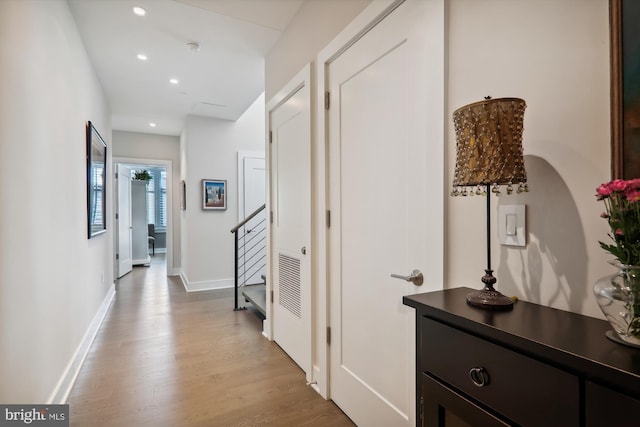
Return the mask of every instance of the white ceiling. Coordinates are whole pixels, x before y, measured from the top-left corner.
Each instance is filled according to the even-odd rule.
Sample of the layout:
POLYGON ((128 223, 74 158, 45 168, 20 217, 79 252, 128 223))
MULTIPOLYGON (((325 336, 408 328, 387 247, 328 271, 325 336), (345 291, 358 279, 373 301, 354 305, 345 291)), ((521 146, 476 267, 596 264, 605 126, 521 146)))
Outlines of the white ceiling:
POLYGON ((305 0, 67 0, 89 55, 105 92, 111 109, 113 129, 170 135, 180 135, 186 116, 190 114, 232 120, 237 120, 264 90, 264 58, 305 0), (133 6, 143 7, 148 12, 144 18, 133 15, 133 6), (193 52, 187 46, 187 42, 197 42, 200 46, 199 52, 193 52), (149 59, 143 62, 136 58, 137 53, 145 53, 149 59), (180 84, 174 85, 168 81, 176 77, 180 84), (157 123, 155 128, 150 127, 150 122, 157 123))

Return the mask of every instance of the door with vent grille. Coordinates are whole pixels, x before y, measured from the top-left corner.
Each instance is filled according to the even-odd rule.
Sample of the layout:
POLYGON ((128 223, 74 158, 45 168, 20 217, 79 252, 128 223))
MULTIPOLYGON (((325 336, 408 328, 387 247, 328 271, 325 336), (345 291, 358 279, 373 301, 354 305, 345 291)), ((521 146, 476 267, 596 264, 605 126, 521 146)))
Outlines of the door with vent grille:
POLYGON ((273 338, 281 347, 305 372, 309 381, 311 377, 311 321, 310 304, 311 292, 309 268, 311 227, 310 222, 310 93, 308 83, 295 86, 269 114, 271 137, 270 151, 271 177, 271 209, 273 213, 271 254, 272 272, 271 284, 273 292, 272 316, 273 338))

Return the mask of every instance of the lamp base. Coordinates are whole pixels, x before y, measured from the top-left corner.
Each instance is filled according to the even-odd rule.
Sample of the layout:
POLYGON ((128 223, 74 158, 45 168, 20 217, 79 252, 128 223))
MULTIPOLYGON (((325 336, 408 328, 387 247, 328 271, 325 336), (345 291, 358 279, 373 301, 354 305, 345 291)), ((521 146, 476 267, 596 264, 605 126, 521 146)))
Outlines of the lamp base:
POLYGON ((467 304, 484 309, 495 310, 509 310, 513 308, 513 300, 494 289, 485 288, 485 289, 480 290, 469 293, 466 298, 467 304))

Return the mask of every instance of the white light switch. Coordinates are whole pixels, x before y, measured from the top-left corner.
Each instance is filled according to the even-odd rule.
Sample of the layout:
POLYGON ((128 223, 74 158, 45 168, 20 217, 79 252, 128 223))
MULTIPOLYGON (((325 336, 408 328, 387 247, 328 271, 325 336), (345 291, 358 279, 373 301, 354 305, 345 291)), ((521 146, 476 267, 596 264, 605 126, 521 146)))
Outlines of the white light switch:
POLYGON ((506 216, 506 232, 507 236, 515 236, 516 234, 516 229, 517 215, 515 214, 508 213, 506 216))
POLYGON ((526 245, 526 228, 525 205, 500 205, 498 208, 498 228, 499 240, 502 245, 525 247, 526 245))

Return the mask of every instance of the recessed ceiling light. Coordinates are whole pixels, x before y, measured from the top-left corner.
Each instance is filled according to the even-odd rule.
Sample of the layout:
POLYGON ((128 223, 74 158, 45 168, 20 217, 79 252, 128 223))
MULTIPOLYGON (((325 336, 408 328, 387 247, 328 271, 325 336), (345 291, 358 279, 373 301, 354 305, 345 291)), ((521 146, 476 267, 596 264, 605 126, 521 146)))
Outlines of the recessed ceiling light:
POLYGON ((133 13, 137 16, 138 16, 142 17, 146 15, 146 11, 145 9, 141 7, 140 7, 137 6, 133 7, 133 13))
POLYGON ((195 52, 199 52, 200 48, 200 47, 199 43, 192 41, 191 42, 187 42, 186 44, 190 51, 195 52))
POLYGON ((156 127, 156 123, 152 122, 148 124, 150 125, 148 126, 152 127, 156 127))
POLYGON ((172 84, 177 85, 179 82, 179 80, 175 78, 172 78, 168 81, 172 84))
POLYGON ((138 55, 137 53, 137 58, 142 61, 146 61, 148 58, 145 54, 139 53, 138 55))

